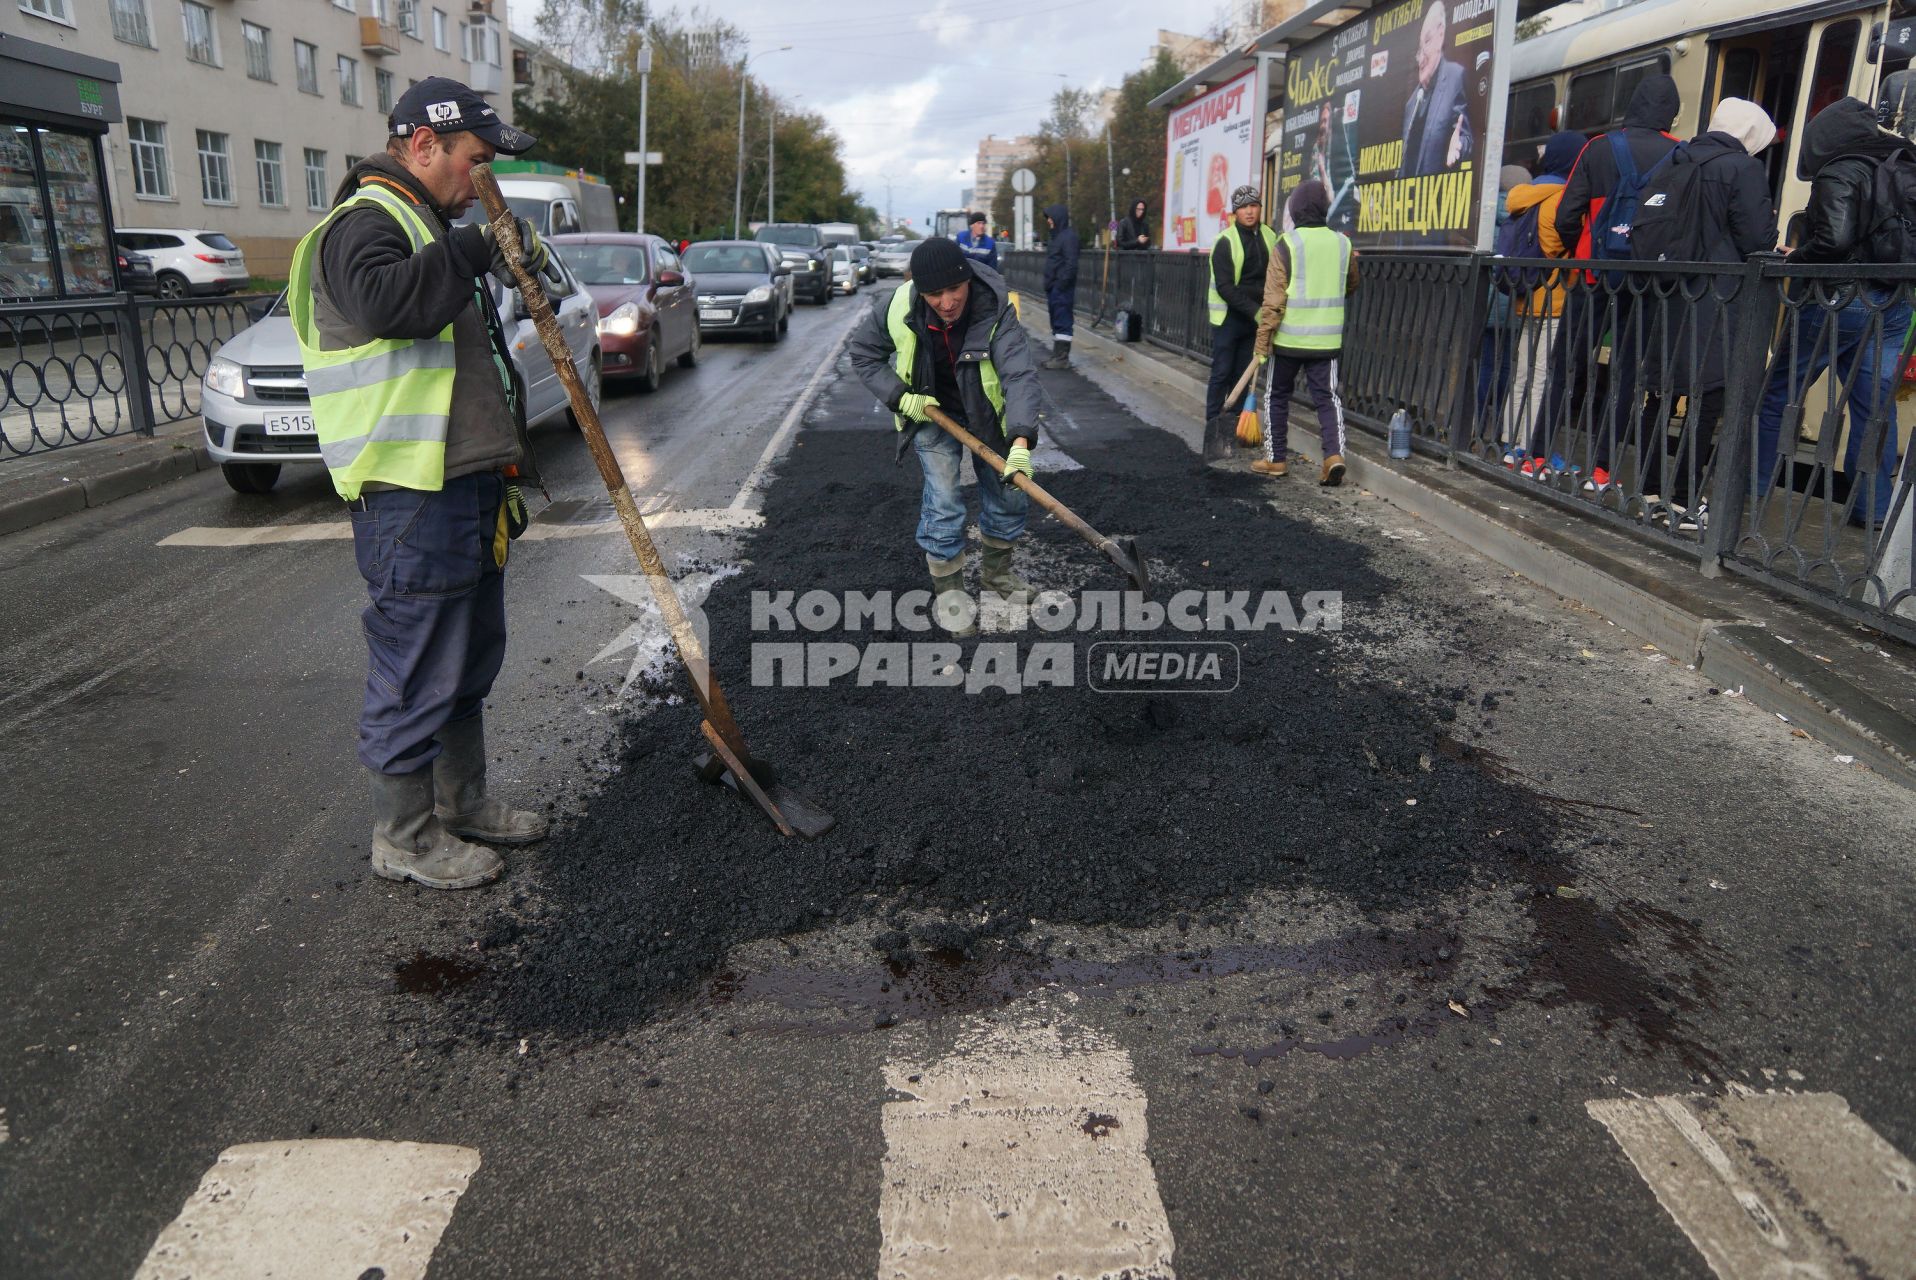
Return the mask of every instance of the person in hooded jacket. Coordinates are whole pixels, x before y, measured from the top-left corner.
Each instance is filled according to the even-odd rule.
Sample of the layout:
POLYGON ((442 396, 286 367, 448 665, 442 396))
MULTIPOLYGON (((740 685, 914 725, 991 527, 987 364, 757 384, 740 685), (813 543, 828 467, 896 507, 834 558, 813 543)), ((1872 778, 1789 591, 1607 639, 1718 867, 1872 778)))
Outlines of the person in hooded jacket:
MULTIPOLYGON (((1641 487, 1647 511, 1667 499, 1669 515, 1683 532, 1702 528, 1704 504, 1694 492, 1708 466, 1723 408, 1727 351, 1734 349, 1733 312, 1725 306, 1722 277, 1692 276, 1675 292, 1654 294, 1643 301, 1651 312, 1653 337, 1644 368, 1645 402, 1638 434, 1642 449, 1641 487), (1673 467, 1666 467, 1667 420, 1663 408, 1678 396, 1687 397, 1686 419, 1673 467)), ((1724 98, 1714 110, 1706 131, 1678 148, 1671 158, 1671 167, 1695 166, 1703 261, 1739 264, 1755 253, 1772 250, 1777 242, 1777 218, 1770 194, 1766 164, 1756 156, 1776 138, 1775 124, 1759 105, 1739 98, 1724 98)))
MULTIPOLYGON (((1851 482, 1851 523, 1880 523, 1886 518, 1895 485, 1897 463, 1896 382, 1912 315, 1906 287, 1873 279, 1863 270, 1848 303, 1836 311, 1821 304, 1835 281, 1793 282, 1789 294, 1794 316, 1774 354, 1758 412, 1757 478, 1764 493, 1777 481, 1780 424, 1787 404, 1802 401, 1835 352, 1837 373, 1847 386, 1848 428, 1843 467, 1851 482), (1874 459, 1864 466, 1865 438, 1879 439, 1874 459)), ((1870 195, 1877 169, 1894 154, 1916 160, 1916 144, 1879 125, 1876 115, 1866 103, 1848 96, 1821 110, 1804 129, 1800 164, 1813 174, 1800 241, 1788 256, 1789 263, 1870 265, 1906 262, 1906 248, 1873 242, 1874 204, 1870 195)))
MULTIPOLYGON (((1669 132, 1682 105, 1675 81, 1667 73, 1645 76, 1633 93, 1620 129, 1591 139, 1574 166, 1558 206, 1555 222, 1557 233, 1577 258, 1602 257, 1604 209, 1622 177, 1616 151, 1622 145, 1641 179, 1672 152, 1679 140, 1669 132)), ((1592 277, 1587 279, 1588 288, 1574 290, 1567 306, 1559 344, 1563 385, 1574 385, 1587 374, 1606 333, 1612 334, 1609 372, 1611 413, 1595 430, 1591 476, 1583 488, 1597 493, 1609 488, 1612 447, 1635 420, 1638 356, 1645 339, 1633 293, 1618 280, 1613 296, 1592 277)))
MULTIPOLYGON (((1551 357, 1565 303, 1564 270, 1521 272, 1513 304, 1520 330, 1513 356, 1513 394, 1506 399, 1502 439, 1511 445, 1502 460, 1507 467, 1521 467, 1525 475, 1535 478, 1547 459, 1546 414, 1550 404, 1551 357), (1531 423, 1527 447, 1518 444, 1526 412, 1531 423)), ((1569 256, 1556 228, 1556 216, 1570 174, 1587 140, 1581 132, 1565 131, 1552 135, 1544 145, 1533 181, 1513 186, 1506 200, 1513 220, 1535 216, 1538 244, 1544 256, 1556 258, 1569 256)))
POLYGON ((1132 201, 1128 214, 1120 221, 1116 235, 1116 248, 1122 251, 1142 251, 1151 248, 1151 231, 1146 202, 1140 199, 1132 201))
POLYGON ((1074 326, 1074 307, 1080 248, 1077 232, 1071 227, 1068 210, 1062 203, 1046 207, 1044 213, 1051 232, 1043 274, 1042 283, 1046 296, 1053 343, 1053 354, 1041 367, 1054 370, 1069 369, 1074 326))

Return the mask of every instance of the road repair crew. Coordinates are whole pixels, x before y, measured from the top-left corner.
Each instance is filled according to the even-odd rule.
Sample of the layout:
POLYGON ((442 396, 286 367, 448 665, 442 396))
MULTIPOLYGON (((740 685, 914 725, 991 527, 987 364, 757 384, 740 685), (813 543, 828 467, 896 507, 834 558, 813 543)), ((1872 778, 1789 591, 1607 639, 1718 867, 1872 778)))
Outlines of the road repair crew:
MULTIPOLYGON (((372 776, 375 821, 370 859, 377 875, 450 890, 496 880, 505 865, 498 852, 473 842, 520 845, 543 837, 547 822, 487 795, 483 706, 503 659, 506 640, 503 582, 509 536, 523 525, 523 507, 508 479, 531 463, 503 334, 486 277, 507 271, 487 227, 449 225, 473 201, 472 166, 531 148, 535 139, 502 122, 486 101, 455 80, 433 76, 408 89, 390 113, 387 150, 353 165, 335 196, 333 209, 295 250, 288 295, 322 454, 337 491, 349 504, 357 561, 371 600, 362 617, 370 661, 358 733, 358 756, 372 776)), ((518 224, 528 266, 537 271, 547 263, 547 249, 522 218, 518 224)))
POLYGON ((964 448, 955 437, 931 423, 926 409, 933 404, 1005 456, 1006 466, 998 476, 974 454, 983 547, 981 585, 1010 607, 1027 607, 1033 590, 1012 571, 1013 546, 1026 527, 1029 497, 1012 483, 1013 473, 1033 475, 1030 448, 1036 439, 1040 392, 1024 329, 1010 306, 1008 286, 996 272, 974 261, 950 238, 934 237, 921 241, 911 254, 909 279, 887 299, 877 300, 852 335, 848 349, 859 379, 894 415, 895 428, 915 450, 924 475, 917 541, 926 554, 940 624, 957 635, 972 635, 976 610, 963 584, 966 508, 960 485, 964 448))
POLYGON ((1319 418, 1322 453, 1321 486, 1339 486, 1345 477, 1345 426, 1338 374, 1347 297, 1359 284, 1357 256, 1347 236, 1327 226, 1329 195, 1322 181, 1313 178, 1297 185, 1285 206, 1293 228, 1280 236, 1268 262, 1254 340, 1257 364, 1272 364, 1266 399, 1265 458, 1251 463, 1252 470, 1274 478, 1288 474, 1288 428, 1293 388, 1300 373, 1304 377, 1319 418))

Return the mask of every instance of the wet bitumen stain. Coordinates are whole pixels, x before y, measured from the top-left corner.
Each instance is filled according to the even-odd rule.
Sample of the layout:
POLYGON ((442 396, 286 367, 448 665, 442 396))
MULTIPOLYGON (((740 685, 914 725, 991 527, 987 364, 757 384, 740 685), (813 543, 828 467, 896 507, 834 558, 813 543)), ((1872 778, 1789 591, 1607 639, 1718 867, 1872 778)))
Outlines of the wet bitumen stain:
POLYGON ((440 996, 474 981, 487 971, 483 965, 455 958, 432 955, 421 949, 412 958, 394 965, 394 990, 400 993, 440 996))
POLYGON ((1122 1127, 1120 1121, 1113 1116, 1094 1112, 1089 1114, 1080 1126, 1081 1130, 1094 1140, 1108 1136, 1114 1131, 1122 1127))

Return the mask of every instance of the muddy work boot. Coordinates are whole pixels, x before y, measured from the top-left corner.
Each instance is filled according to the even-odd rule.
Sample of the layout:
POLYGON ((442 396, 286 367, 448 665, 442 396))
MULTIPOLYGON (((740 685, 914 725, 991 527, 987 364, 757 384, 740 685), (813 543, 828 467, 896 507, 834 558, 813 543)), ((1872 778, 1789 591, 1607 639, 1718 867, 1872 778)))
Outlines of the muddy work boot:
POLYGON ((1340 454, 1331 454, 1324 459, 1320 481, 1320 485, 1328 487, 1340 486, 1344 479, 1346 471, 1345 461, 1340 454))
POLYGON ((954 638, 964 638, 976 635, 977 606, 965 588, 963 581, 964 555, 948 560, 940 560, 927 554, 927 565, 932 577, 934 616, 939 625, 954 638))
POLYGON ((1013 542, 990 537, 984 537, 981 570, 981 586, 983 592, 998 597, 1000 602, 1008 608, 1027 609, 1035 595, 1035 589, 1012 571, 1013 542))
POLYGON ((1054 340, 1052 357, 1042 363, 1041 367, 1048 370, 1067 370, 1071 368, 1071 344, 1069 340, 1054 340))
POLYGON ((434 889, 466 889, 497 880, 504 870, 504 859, 494 850, 465 842, 447 830, 433 811, 434 771, 428 767, 406 775, 373 774, 373 796, 375 819, 371 858, 374 873, 385 879, 415 882, 434 889))
POLYGON ((514 809, 487 794, 486 756, 483 714, 446 725, 436 736, 442 749, 433 767, 435 814, 452 834, 492 844, 519 845, 541 840, 547 833, 547 821, 537 813, 514 809))
POLYGON ((1286 460, 1275 460, 1257 459, 1250 464, 1250 470, 1256 473, 1275 478, 1287 476, 1288 472, 1288 464, 1286 460))

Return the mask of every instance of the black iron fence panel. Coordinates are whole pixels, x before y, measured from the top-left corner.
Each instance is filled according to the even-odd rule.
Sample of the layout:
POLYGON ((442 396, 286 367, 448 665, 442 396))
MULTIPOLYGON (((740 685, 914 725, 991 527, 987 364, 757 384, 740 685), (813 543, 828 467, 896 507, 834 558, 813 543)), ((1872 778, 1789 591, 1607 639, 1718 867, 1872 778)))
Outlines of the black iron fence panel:
POLYGON ((1415 437, 1444 445, 1451 440, 1454 423, 1469 401, 1480 306, 1479 271, 1469 258, 1366 254, 1358 256, 1359 286, 1349 298, 1338 375, 1347 416, 1362 425, 1381 431, 1399 408, 1407 412, 1415 437))
MULTIPOLYGON (((1208 362, 1211 346, 1207 307, 1209 260, 1205 254, 1172 254, 1155 251, 1113 252, 1094 251, 1081 255, 1073 311, 1096 322, 1110 322, 1121 309, 1137 317, 1140 338, 1208 362)), ((1007 282, 1041 312, 1048 304, 1043 288, 1044 251, 1011 251, 1000 256, 1007 282)))
POLYGON ((123 298, 98 301, 11 305, 0 309, 0 460, 133 433, 150 433, 153 427, 136 359, 127 354, 140 350, 140 340, 130 304, 123 298))
POLYGON ((169 422, 194 416, 199 412, 201 381, 220 346, 251 325, 268 300, 261 297, 236 296, 166 301, 142 301, 139 306, 145 339, 146 371, 153 389, 154 419, 158 422, 169 422))

